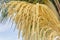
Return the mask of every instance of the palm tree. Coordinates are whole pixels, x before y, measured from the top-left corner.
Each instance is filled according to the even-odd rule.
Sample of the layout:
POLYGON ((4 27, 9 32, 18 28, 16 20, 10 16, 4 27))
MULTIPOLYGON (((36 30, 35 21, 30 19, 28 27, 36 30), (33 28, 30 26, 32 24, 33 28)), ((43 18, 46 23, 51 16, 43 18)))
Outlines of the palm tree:
POLYGON ((56 5, 60 5, 56 3, 59 3, 57 2, 58 0, 57 1, 53 0, 55 1, 51 0, 16 0, 18 1, 12 0, 14 1, 10 1, 6 3, 3 3, 2 6, 1 11, 2 9, 2 16, 1 20, 3 20, 8 17, 9 18, 10 17, 13 21, 14 22, 16 23, 16 28, 17 28, 19 32, 18 33, 18 38, 20 38, 20 33, 21 31, 23 35, 22 35, 24 40, 53 40, 56 36, 60 36, 60 23, 59 16, 59 12, 60 10, 59 9, 60 7, 56 5), (59 11, 57 11, 58 9, 59 11), (5 5, 4 6, 4 4, 5 4, 5 5), (57 32, 58 32, 58 33, 57 34, 57 32))

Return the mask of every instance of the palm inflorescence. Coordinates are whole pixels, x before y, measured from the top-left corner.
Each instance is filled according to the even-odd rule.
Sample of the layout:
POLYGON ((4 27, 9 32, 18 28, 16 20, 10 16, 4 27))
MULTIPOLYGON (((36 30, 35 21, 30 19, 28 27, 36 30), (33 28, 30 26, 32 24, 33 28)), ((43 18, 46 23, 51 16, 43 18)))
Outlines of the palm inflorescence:
MULTIPOLYGON (((53 39, 57 36, 60 36, 60 23, 58 11, 57 12, 56 8, 53 3, 49 0, 20 0, 14 1, 15 0, 11 1, 7 3, 6 2, 6 7, 5 8, 7 9, 6 13, 7 11, 7 15, 5 16, 10 17, 11 17, 11 18, 16 24, 16 28, 17 28, 19 32, 18 33, 18 38, 20 38, 20 32, 22 32, 22 34, 23 40, 55 40, 53 39)), ((3 3, 3 5, 4 5, 4 4, 3 3)))

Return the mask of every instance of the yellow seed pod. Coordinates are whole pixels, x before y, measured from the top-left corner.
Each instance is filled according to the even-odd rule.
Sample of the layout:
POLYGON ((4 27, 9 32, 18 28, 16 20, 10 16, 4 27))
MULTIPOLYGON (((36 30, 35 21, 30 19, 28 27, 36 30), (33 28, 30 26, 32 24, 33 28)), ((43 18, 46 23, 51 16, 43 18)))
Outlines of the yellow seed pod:
POLYGON ((11 5, 11 6, 7 7, 8 8, 8 13, 9 15, 7 16, 14 15, 15 14, 15 16, 13 16, 14 18, 12 18, 13 21, 15 21, 16 24, 17 24, 17 27, 16 27, 20 31, 18 32, 18 38, 20 38, 20 33, 22 31, 22 35, 24 40, 53 40, 58 34, 60 37, 59 32, 60 32, 60 23, 56 15, 54 13, 47 5, 44 5, 44 4, 39 4, 38 2, 37 4, 31 4, 31 3, 23 2, 23 1, 18 1, 18 2, 17 1, 11 2, 11 3, 9 2, 9 3, 7 3, 8 5, 6 6, 11 5), (10 7, 12 7, 11 9, 10 7), (12 11, 13 8, 13 11, 12 11), (16 5, 14 6, 14 5, 16 5), (12 12, 10 13, 10 12, 12 12), (11 10, 11 11, 10 10, 11 10), (58 32, 58 33, 57 33, 58 32))

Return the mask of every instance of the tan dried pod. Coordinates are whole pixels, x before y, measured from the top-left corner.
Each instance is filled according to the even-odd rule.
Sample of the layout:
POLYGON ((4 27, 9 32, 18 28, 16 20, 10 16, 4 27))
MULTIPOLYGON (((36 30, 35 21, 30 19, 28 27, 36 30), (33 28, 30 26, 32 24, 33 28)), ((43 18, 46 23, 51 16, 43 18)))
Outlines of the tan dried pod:
MULTIPOLYGON (((15 16, 13 16, 14 18, 13 21, 15 21, 16 24, 17 24, 17 27, 16 27, 20 31, 18 32, 18 38, 20 38, 20 33, 22 31, 23 38, 24 40, 53 40, 54 37, 57 35, 59 35, 59 34, 57 34, 57 32, 60 33, 60 23, 56 15, 54 13, 47 5, 44 5, 44 4, 39 4, 38 2, 37 4, 27 3, 28 2, 20 1, 20 2, 15 3, 17 1, 13 2, 13 4, 11 4, 12 2, 10 3, 9 4, 11 4, 11 6, 8 7, 8 13, 9 15, 8 16, 15 14, 13 12, 17 12, 15 16), (16 9, 14 10, 12 12, 10 11, 9 10, 13 10, 10 7, 14 7, 13 9, 16 9), (14 5, 16 6, 14 7, 14 5), (11 13, 10 12, 11 12, 11 13), (54 34, 55 33, 55 34, 54 34)), ((8 4, 8 3, 7 3, 8 4)))

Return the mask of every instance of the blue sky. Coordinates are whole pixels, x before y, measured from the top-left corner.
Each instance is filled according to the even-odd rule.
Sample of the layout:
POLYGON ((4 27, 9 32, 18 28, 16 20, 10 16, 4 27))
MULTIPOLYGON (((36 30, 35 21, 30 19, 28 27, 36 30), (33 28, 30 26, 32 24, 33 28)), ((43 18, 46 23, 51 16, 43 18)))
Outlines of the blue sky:
MULTIPOLYGON (((7 19, 5 23, 0 23, 0 40, 18 40, 18 30, 17 29, 14 31, 14 27, 15 27, 15 25, 12 26, 12 28, 11 28, 12 22, 11 21, 9 21, 9 19, 8 20, 7 19)), ((2 14, 2 10, 0 10, 0 21, 1 21, 1 14, 2 14)), ((22 36, 20 36, 20 40, 22 40, 22 36)), ((0 3, 0 6, 1 6, 1 3, 0 3)), ((1 2, 1 1, 0 1, 1 2)))
MULTIPOLYGON (((11 26, 11 22, 12 24, 11 20, 8 24, 8 19, 7 22, 5 24, 1 23, 0 24, 0 40, 18 40, 18 32, 17 28, 14 32, 14 29, 15 25, 12 26, 12 29, 11 26)), ((22 40, 22 38, 19 39, 22 40)), ((21 36, 20 35, 20 37, 21 37, 21 36)))
MULTIPOLYGON (((18 31, 17 30, 13 31, 15 26, 14 24, 11 29, 11 24, 12 22, 8 20, 7 21, 4 25, 4 23, 0 23, 0 40, 18 40, 18 31), (8 22, 9 22, 9 23, 8 24, 8 22)), ((3 11, 0 11, 0 21, 1 19, 1 12, 3 11)))
POLYGON ((8 25, 8 22, 5 23, 7 24, 0 23, 0 40, 17 40, 17 33, 18 31, 17 30, 13 31, 14 29, 14 25, 11 29, 11 23, 10 21, 8 25))

